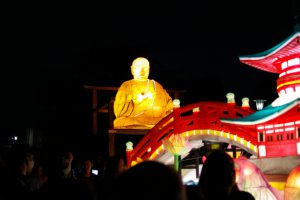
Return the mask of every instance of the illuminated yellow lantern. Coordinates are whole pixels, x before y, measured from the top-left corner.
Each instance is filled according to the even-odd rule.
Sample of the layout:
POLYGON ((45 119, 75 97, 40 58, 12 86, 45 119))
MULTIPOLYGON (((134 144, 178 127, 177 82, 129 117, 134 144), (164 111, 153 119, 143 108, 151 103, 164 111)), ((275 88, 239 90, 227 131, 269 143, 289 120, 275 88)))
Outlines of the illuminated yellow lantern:
POLYGON ((300 165, 299 165, 293 169, 289 174, 287 179, 285 188, 284 193, 284 200, 293 200, 300 199, 300 165))
POLYGON ((131 66, 131 72, 133 76, 133 79, 123 82, 118 91, 115 98, 114 107, 115 120, 114 121, 114 128, 119 129, 150 129, 155 125, 163 118, 171 112, 172 112, 173 106, 172 99, 163 87, 157 82, 153 80, 148 79, 150 69, 150 65, 148 59, 141 57, 137 57, 133 62, 131 66))

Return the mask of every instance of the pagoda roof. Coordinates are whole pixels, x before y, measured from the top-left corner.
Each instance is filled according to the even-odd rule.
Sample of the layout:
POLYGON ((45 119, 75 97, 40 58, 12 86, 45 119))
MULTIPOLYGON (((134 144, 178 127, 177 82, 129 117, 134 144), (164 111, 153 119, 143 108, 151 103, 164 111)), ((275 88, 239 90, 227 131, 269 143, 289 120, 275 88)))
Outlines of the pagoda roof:
POLYGON ((239 58, 242 63, 252 66, 261 70, 273 73, 280 73, 279 69, 277 68, 275 64, 278 59, 300 53, 300 32, 295 32, 292 34, 282 42, 270 49, 259 53, 248 55, 240 56, 239 58))
POLYGON ((299 107, 300 103, 300 98, 283 105, 274 107, 271 104, 265 107, 265 108, 254 113, 242 118, 227 118, 220 119, 221 122, 230 124, 247 125, 256 125, 271 121, 272 120, 277 118, 288 112, 294 108, 298 105, 299 107))

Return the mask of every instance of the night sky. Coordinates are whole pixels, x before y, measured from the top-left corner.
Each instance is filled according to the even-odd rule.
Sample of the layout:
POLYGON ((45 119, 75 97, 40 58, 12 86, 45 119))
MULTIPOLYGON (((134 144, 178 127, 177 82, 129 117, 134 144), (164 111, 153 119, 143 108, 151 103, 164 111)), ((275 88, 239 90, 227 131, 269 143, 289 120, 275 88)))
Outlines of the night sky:
POLYGON ((83 89, 83 85, 118 86, 124 81, 132 78, 130 68, 132 60, 138 56, 148 57, 151 66, 149 78, 156 80, 167 89, 183 89, 187 91, 182 98, 182 105, 205 100, 226 101, 225 95, 229 92, 235 92, 237 104, 241 104, 241 98, 264 99, 269 103, 277 97, 276 88, 277 75, 262 71, 240 63, 237 56, 257 53, 270 49, 293 33, 295 21, 294 16, 299 13, 299 4, 297 0, 274 1, 268 0, 236 1, 163 1, 157 0, 140 1, 83 2, 57 3, 51 2, 18 4, 5 7, 2 29, 2 37, 4 53, 1 68, 1 103, 2 127, 66 127, 82 130, 87 126, 91 107, 89 94, 83 89))

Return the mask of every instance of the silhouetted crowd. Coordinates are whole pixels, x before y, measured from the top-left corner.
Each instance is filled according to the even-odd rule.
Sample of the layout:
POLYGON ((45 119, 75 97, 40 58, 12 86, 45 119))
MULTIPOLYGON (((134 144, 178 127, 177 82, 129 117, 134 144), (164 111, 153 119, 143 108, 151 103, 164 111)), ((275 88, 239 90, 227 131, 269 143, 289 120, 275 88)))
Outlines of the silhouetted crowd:
POLYGON ((200 200, 255 200, 251 193, 239 190, 235 181, 236 177, 233 159, 226 152, 220 151, 213 151, 208 154, 200 175, 199 182, 197 185, 185 185, 182 181, 180 174, 172 167, 156 161, 145 161, 128 168, 124 164, 123 160, 116 157, 100 158, 93 159, 88 156, 77 157, 72 150, 67 149, 57 152, 38 153, 27 149, 15 149, 8 152, 1 152, 0 157, 0 200, 31 199, 29 200, 46 199, 70 199, 74 200, 78 199, 91 200, 122 200, 126 199, 135 200, 200 200))

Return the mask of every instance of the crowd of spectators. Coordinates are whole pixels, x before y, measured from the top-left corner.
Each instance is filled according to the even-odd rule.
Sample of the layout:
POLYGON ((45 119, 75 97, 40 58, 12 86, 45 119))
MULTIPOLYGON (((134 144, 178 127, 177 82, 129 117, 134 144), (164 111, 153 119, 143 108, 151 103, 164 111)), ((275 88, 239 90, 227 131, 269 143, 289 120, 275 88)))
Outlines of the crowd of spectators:
POLYGON ((235 176, 234 163, 231 157, 223 151, 215 151, 209 153, 202 169, 198 185, 185 185, 182 181, 181 177, 177 171, 172 167, 156 161, 145 161, 131 167, 126 167, 122 158, 114 157, 102 158, 92 158, 87 155, 83 156, 76 155, 71 149, 58 150, 53 150, 45 152, 35 151, 29 148, 16 148, 6 152, 1 152, 0 157, 0 200, 31 199, 29 200, 46 199, 71 199, 98 200, 143 199, 148 200, 153 199, 188 200, 235 199, 252 200, 255 198, 249 193, 239 190, 235 182, 235 176))

